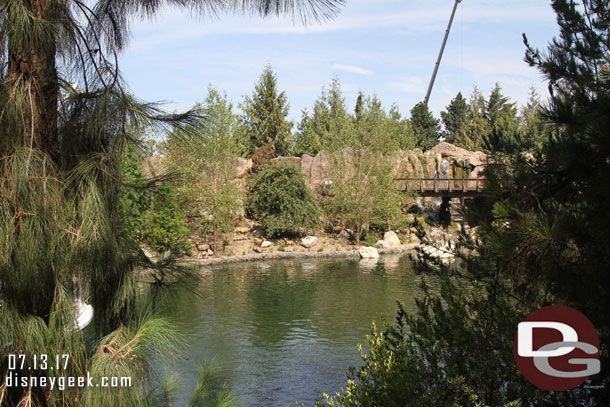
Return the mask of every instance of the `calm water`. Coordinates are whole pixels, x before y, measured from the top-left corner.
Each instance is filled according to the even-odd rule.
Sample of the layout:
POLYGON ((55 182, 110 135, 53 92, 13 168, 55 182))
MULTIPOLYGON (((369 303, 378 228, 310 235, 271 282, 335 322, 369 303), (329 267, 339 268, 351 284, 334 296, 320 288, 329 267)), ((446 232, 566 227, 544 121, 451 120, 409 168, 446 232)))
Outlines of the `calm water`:
POLYGON ((197 369, 206 361, 212 360, 228 379, 242 406, 285 406, 294 399, 312 406, 317 390, 333 393, 345 384, 348 367, 361 365, 357 344, 364 342, 373 321, 393 320, 398 299, 411 311, 415 308, 414 298, 418 294, 421 277, 413 274, 408 256, 384 256, 375 264, 351 259, 287 260, 201 268, 203 297, 195 303, 185 305, 180 315, 193 322, 187 359, 178 362, 184 398, 195 387, 197 369))

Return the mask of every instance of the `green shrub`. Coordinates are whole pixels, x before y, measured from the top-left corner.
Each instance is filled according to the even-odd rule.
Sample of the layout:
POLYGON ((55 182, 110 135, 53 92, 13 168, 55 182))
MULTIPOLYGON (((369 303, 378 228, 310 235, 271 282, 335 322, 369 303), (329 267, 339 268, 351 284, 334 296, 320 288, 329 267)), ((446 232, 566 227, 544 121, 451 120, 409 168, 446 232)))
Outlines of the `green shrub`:
POLYGON ((318 225, 320 209, 312 193, 305 183, 304 178, 299 168, 282 163, 263 166, 260 171, 252 177, 247 198, 247 212, 262 224, 268 236, 276 236, 291 232, 301 233, 314 228, 318 225))
POLYGON ((169 250, 178 255, 190 253, 190 246, 187 239, 188 235, 188 229, 184 224, 183 217, 178 205, 173 188, 169 184, 163 183, 157 189, 154 194, 152 207, 145 217, 144 228, 144 240, 148 244, 155 250, 161 252, 169 250))

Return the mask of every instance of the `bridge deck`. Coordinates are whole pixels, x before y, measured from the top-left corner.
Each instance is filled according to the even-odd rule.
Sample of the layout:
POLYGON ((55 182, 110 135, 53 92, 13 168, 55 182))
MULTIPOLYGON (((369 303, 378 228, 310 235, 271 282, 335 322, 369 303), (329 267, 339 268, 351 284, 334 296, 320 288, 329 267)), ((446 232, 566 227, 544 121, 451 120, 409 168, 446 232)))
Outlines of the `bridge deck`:
POLYGON ((414 191, 423 196, 438 197, 473 197, 481 194, 486 185, 485 179, 460 179, 448 178, 444 179, 438 178, 398 178, 394 181, 405 181, 405 189, 407 192, 414 191))

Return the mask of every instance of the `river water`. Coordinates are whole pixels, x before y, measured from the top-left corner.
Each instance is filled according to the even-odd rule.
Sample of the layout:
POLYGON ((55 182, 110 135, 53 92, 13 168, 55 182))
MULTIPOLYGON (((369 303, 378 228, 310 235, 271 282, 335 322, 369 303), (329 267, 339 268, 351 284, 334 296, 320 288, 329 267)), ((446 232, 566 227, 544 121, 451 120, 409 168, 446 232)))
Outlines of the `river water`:
POLYGON ((286 260, 202 267, 202 295, 200 299, 184 305, 180 311, 180 317, 190 321, 189 346, 185 357, 175 364, 181 378, 181 398, 184 402, 195 386, 199 367, 208 361, 219 368, 228 380, 241 406, 283 407, 295 399, 311 406, 316 395, 315 390, 333 393, 346 384, 346 374, 350 366, 359 366, 361 362, 356 345, 364 342, 374 320, 380 325, 385 321, 393 321, 398 299, 408 310, 415 311, 415 298, 418 294, 421 277, 413 273, 408 255, 383 256, 377 263, 347 259, 286 260))

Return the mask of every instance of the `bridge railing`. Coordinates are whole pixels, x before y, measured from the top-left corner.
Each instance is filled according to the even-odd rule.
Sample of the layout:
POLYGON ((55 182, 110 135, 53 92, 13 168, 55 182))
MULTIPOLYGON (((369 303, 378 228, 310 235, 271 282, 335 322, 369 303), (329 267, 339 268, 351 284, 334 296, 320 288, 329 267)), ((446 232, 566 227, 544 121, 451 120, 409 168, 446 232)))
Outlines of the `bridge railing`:
POLYGON ((422 192, 420 193, 429 192, 481 192, 486 185, 485 179, 459 178, 396 178, 395 181, 405 181, 405 191, 409 191, 422 192))

